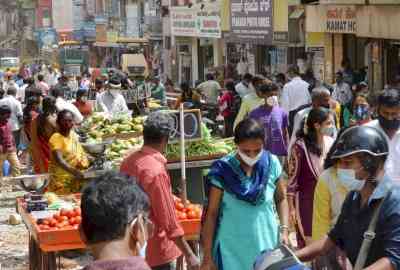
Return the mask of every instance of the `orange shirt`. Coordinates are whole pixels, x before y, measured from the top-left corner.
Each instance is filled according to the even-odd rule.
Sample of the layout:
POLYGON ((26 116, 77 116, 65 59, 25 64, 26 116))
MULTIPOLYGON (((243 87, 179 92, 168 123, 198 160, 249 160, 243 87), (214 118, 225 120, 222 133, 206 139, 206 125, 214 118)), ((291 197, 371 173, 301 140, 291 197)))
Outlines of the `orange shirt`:
POLYGON ((171 182, 166 167, 167 160, 162 154, 152 148, 144 146, 141 150, 132 154, 123 161, 120 168, 121 172, 135 177, 140 185, 149 197, 151 205, 150 218, 155 226, 155 232, 153 237, 149 239, 146 251, 146 261, 152 267, 170 263, 181 255, 181 252, 171 239, 185 235, 180 225, 176 215, 171 189, 171 182))
POLYGON ((92 105, 88 102, 76 101, 73 103, 84 117, 87 117, 91 115, 92 113, 92 105))

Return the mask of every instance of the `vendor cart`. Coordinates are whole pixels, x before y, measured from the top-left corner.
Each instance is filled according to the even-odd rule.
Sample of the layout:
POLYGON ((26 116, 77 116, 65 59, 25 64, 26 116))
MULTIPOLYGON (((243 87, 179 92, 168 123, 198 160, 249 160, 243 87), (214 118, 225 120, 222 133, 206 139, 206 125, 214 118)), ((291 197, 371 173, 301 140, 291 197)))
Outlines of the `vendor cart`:
MULTIPOLYGON (((213 162, 224 156, 221 154, 199 157, 193 159, 186 162, 187 186, 188 199, 193 202, 197 204, 203 204, 206 198, 205 189, 205 183, 204 178, 207 171, 213 162)), ((181 175, 181 162, 174 160, 174 161, 168 161, 167 168, 169 171, 172 184, 174 190, 179 188, 180 179, 181 175)))
MULTIPOLYGON (((17 208, 17 212, 21 215, 23 223, 25 224, 29 232, 29 256, 30 270, 51 270, 60 269, 59 265, 57 265, 57 252, 69 250, 84 249, 87 247, 82 240, 79 231, 77 227, 45 230, 40 229, 36 221, 38 216, 46 215, 45 211, 38 213, 33 212, 28 213, 25 200, 22 196, 16 199, 17 208)), ((180 222, 185 234, 185 238, 188 240, 194 240, 199 238, 200 228, 201 227, 200 220, 181 220, 180 222)), ((78 204, 80 199, 80 194, 74 194, 76 200, 78 204)))

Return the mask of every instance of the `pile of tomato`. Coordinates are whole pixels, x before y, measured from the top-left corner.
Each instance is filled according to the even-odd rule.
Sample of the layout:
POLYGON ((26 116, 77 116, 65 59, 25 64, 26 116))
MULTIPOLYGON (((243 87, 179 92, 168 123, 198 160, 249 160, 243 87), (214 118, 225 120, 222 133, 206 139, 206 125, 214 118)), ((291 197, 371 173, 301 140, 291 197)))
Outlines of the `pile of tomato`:
POLYGON ((201 206, 193 204, 188 201, 187 200, 186 207, 185 206, 181 199, 175 196, 174 197, 175 210, 179 220, 196 220, 201 219, 202 214, 202 210, 201 206))
POLYGON ((61 209, 58 213, 54 214, 51 218, 39 219, 37 220, 37 224, 40 230, 47 230, 70 229, 78 229, 79 225, 81 222, 81 208, 77 207, 71 210, 61 209))

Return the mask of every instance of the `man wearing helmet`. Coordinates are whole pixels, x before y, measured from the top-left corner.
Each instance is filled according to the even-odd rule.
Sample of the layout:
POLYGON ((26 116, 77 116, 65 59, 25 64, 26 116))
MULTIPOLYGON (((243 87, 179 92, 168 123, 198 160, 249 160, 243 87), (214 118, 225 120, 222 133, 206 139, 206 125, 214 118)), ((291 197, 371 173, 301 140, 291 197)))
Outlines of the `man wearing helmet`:
POLYGON ((355 269, 400 269, 400 188, 392 185, 389 177, 384 175, 384 166, 389 150, 388 144, 384 134, 373 127, 359 126, 344 131, 339 138, 331 158, 345 160, 348 165, 347 176, 354 181, 359 181, 363 184, 359 191, 351 191, 345 200, 339 217, 336 224, 325 237, 300 250, 295 254, 303 261, 307 261, 326 254, 337 246, 345 252, 355 269), (361 247, 364 239, 364 235, 373 240, 371 246, 362 252, 361 247), (370 224, 375 212, 378 212, 376 229, 371 229, 370 224), (366 261, 357 257, 365 253, 366 261))

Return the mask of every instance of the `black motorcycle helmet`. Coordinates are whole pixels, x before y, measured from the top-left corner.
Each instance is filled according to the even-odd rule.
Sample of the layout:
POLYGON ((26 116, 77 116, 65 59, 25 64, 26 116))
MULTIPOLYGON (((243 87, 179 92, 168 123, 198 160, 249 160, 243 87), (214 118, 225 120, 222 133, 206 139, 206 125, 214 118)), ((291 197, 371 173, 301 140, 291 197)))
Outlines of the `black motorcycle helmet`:
POLYGON ((370 176, 375 176, 381 164, 378 159, 385 159, 389 152, 388 142, 384 134, 375 128, 366 126, 356 126, 348 129, 343 132, 338 139, 335 145, 335 148, 332 154, 332 159, 337 159, 360 153, 366 153, 365 157, 362 158, 361 163, 365 170, 369 172, 370 176))

